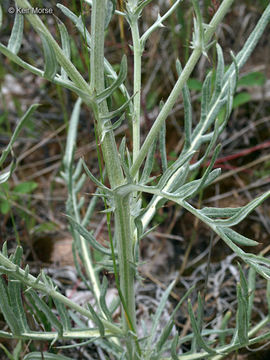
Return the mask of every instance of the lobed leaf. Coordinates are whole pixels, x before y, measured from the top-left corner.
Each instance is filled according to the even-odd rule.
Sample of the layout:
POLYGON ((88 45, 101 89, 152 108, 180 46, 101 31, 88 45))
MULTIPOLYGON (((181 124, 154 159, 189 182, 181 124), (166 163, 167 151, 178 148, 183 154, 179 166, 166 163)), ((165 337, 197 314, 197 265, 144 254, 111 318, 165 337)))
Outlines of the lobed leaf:
POLYGON ((215 225, 227 226, 231 226, 229 227, 236 225, 249 215, 253 210, 257 207, 270 196, 270 191, 267 191, 267 192, 263 194, 257 198, 253 200, 245 206, 241 207, 238 212, 237 212, 232 216, 228 219, 212 220, 215 225))

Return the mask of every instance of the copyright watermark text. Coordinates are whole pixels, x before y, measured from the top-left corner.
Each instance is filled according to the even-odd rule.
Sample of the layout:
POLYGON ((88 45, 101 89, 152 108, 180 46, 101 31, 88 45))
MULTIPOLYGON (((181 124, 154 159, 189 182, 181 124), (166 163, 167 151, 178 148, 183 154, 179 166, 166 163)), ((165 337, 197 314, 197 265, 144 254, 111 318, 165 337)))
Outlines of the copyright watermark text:
POLYGON ((9 7, 8 9, 8 13, 11 14, 20 14, 25 15, 30 14, 45 15, 49 15, 53 14, 53 8, 45 8, 47 7, 42 8, 38 7, 32 8, 27 8, 13 7, 9 7))

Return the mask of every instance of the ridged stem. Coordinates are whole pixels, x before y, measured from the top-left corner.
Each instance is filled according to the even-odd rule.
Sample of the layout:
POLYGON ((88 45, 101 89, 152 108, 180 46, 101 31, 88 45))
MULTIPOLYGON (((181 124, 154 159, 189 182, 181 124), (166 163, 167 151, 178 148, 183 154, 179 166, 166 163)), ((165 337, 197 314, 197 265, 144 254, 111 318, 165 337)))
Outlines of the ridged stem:
MULTIPOLYGON (((130 196, 124 197, 115 197, 115 210, 114 214, 115 218, 115 236, 117 243, 120 280, 120 288, 124 298, 127 311, 132 324, 130 324, 125 312, 122 308, 122 318, 124 330, 126 333, 132 328, 134 333, 135 327, 135 300, 134 285, 135 273, 133 267, 133 252, 131 230, 130 203, 130 196)), ((92 93, 99 93, 104 90, 104 24, 106 13, 107 0, 94 0, 92 8, 91 23, 92 46, 91 49, 91 80, 90 87, 92 93)), ((111 187, 114 188, 123 184, 124 179, 113 133, 112 131, 105 134, 101 147, 111 187)), ((100 116, 108 114, 107 102, 105 100, 94 109, 96 119, 99 133, 99 138, 101 138, 103 125, 100 116)), ((127 347, 129 359, 136 359, 133 354, 135 347, 131 338, 127 335, 127 347)))
MULTIPOLYGON (((190 76, 196 65, 203 51, 203 44, 200 46, 195 48, 174 87, 170 95, 161 110, 145 140, 137 157, 131 169, 131 175, 135 177, 149 150, 154 140, 157 136, 164 122, 168 117, 180 94, 182 90, 184 85, 190 76)), ((205 45, 209 42, 214 33, 224 17, 230 8, 234 0, 224 0, 220 6, 217 12, 212 20, 208 26, 204 37, 205 45)))
MULTIPOLYGON (((133 87, 134 99, 134 103, 133 126, 133 163, 138 155, 140 148, 140 122, 141 100, 141 61, 142 51, 140 42, 140 38, 138 26, 138 22, 137 17, 130 23, 133 43, 134 73, 134 83, 133 87)), ((138 173, 136 177, 138 178, 138 173)))

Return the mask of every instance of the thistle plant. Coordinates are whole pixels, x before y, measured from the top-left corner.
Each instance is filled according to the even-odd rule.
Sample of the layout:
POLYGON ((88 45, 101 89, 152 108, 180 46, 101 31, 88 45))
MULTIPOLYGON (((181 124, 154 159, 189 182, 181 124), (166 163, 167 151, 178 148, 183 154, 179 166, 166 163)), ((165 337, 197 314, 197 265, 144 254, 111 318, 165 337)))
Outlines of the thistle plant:
MULTIPOLYGON (((226 71, 222 49, 218 42, 217 29, 232 6, 234 0, 223 0, 209 24, 204 24, 198 1, 192 0, 194 12, 193 38, 191 43, 192 53, 183 67, 178 59, 176 65, 178 78, 167 99, 160 106, 160 111, 144 141, 140 140, 142 56, 148 39, 181 4, 181 0, 175 0, 166 13, 158 16, 157 20, 143 33, 139 32, 141 15, 151 1, 126 0, 120 10, 116 10, 116 0, 84 0, 91 8, 91 32, 86 27, 82 17, 78 16, 62 4, 56 4, 64 15, 71 20, 84 40, 90 57, 90 78, 88 82, 73 65, 70 48, 70 37, 64 23, 57 19, 60 37, 56 40, 37 14, 29 11, 24 15, 17 11, 8 44, 0 44, 0 51, 2 55, 26 70, 74 93, 78 96, 70 119, 61 175, 67 187, 66 215, 73 238, 73 251, 76 268, 81 279, 92 292, 95 300, 95 305, 80 306, 62 294, 57 288, 51 278, 42 271, 37 277, 32 276, 28 265, 22 268, 22 248, 18 247, 14 254, 8 255, 6 242, 0 254, 0 281, 0 308, 8 328, 0 331, 0 337, 16 339, 21 343, 28 340, 50 341, 49 352, 29 352, 23 359, 68 359, 56 351, 55 346, 66 340, 81 340, 80 344, 69 345, 75 347, 94 343, 108 353, 107 358, 136 360, 171 359, 192 360, 210 358, 215 360, 224 358, 233 351, 270 339, 270 332, 260 333, 269 321, 268 315, 253 327, 251 322, 256 276, 264 277, 269 285, 270 277, 270 259, 244 251, 241 247, 254 246, 257 242, 238 233, 231 228, 243 220, 266 199, 270 196, 270 190, 242 207, 232 208, 205 207, 197 210, 190 202, 220 175, 220 169, 213 169, 221 147, 218 141, 230 118, 239 72, 256 46, 270 19, 270 4, 266 9, 237 55, 231 54, 231 62, 226 71), (138 334, 138 322, 136 318, 135 281, 139 281, 138 268, 140 261, 140 241, 149 230, 150 223, 156 213, 168 201, 172 201, 199 219, 224 241, 224 246, 228 246, 249 269, 248 280, 239 264, 239 282, 237 286, 237 308, 235 328, 226 328, 227 314, 223 318, 224 329, 201 330, 203 302, 198 292, 198 311, 196 315, 188 298, 193 288, 188 291, 172 312, 168 322, 156 340, 156 331, 164 308, 175 283, 171 283, 164 293, 153 319, 151 330, 141 338, 138 334), (128 23, 131 32, 134 63, 133 89, 126 88, 125 81, 128 70, 127 58, 123 55, 118 75, 104 55, 104 38, 112 16, 117 16, 128 23), (95 178, 83 159, 75 160, 78 125, 82 103, 90 108, 93 114, 97 143, 101 148, 101 153, 97 150, 101 178, 95 178), (216 50, 217 66, 206 75, 201 92, 201 110, 199 122, 194 126, 191 100, 187 82, 201 56, 207 56, 210 48, 216 50), (184 108, 184 144, 176 160, 168 166, 166 148, 166 121, 182 93, 184 108), (23 37, 24 20, 29 22, 41 39, 44 57, 44 68, 40 69, 24 61, 19 55, 23 37), (102 199, 107 218, 109 247, 105 247, 98 242, 88 227, 98 199, 102 199), (184 301, 188 301, 188 309, 192 331, 187 337, 171 336, 175 317, 184 301), (114 272, 119 299, 117 303, 110 306, 106 303, 108 280, 100 275, 104 269, 114 272), (132 148, 128 147, 124 135, 118 149, 114 132, 126 118, 130 118, 132 125, 132 148), (96 185, 96 192, 83 212, 84 198, 80 196, 80 190, 88 178, 96 185), (32 330, 26 315, 25 306, 37 317, 47 331, 32 330), (153 174, 154 156, 158 151, 163 165, 160 175, 153 186, 153 174), (109 100, 115 92, 120 90, 125 101, 118 109, 112 109, 109 100), (211 160, 200 178, 193 176, 210 156, 211 160), (90 247, 102 255, 102 262, 94 263, 90 247), (117 306, 121 306, 121 322, 113 321, 113 314, 117 306), (187 341, 192 342, 191 350, 184 354, 181 345, 187 341), (153 196, 147 205, 141 204, 144 192, 153 196), (194 156, 203 146, 204 154, 194 161, 194 156), (106 168, 101 167, 101 155, 106 168), (114 221, 114 233, 110 226, 114 221)), ((33 104, 20 121, 7 147, 0 158, 0 165, 4 164, 11 152, 14 160, 0 173, 0 183, 7 182, 16 168, 16 160, 12 152, 12 147, 19 133, 39 105, 33 104)), ((26 0, 14 0, 18 9, 31 9, 31 4, 26 0)))

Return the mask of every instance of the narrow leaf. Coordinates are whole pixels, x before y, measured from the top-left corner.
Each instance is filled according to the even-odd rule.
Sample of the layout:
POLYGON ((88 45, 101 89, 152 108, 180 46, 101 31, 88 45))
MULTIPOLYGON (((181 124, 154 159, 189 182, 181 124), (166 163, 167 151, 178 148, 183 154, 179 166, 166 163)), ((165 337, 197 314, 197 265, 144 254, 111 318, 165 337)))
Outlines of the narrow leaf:
POLYGON ((202 90, 201 109, 201 118, 200 122, 203 124, 205 121, 209 112, 210 99, 211 93, 211 81, 212 73, 210 72, 207 76, 203 84, 202 90))
POLYGON ((105 335, 105 331, 104 326, 102 322, 102 321, 99 316, 91 305, 90 303, 86 304, 88 305, 89 311, 90 311, 92 315, 92 319, 97 326, 99 330, 101 336, 103 337, 105 335))
POLYGON ((150 175, 153 168, 155 157, 154 158, 156 146, 156 138, 151 145, 151 146, 148 153, 143 170, 142 177, 141 175, 140 183, 144 183, 148 181, 150 175))
POLYGON ((16 55, 18 53, 22 43, 23 32, 24 22, 24 16, 18 12, 16 10, 16 13, 14 23, 11 34, 9 40, 7 48, 16 55))
POLYGON ((223 208, 207 207, 202 208, 204 209, 199 210, 199 212, 211 218, 227 218, 232 216, 239 212, 241 209, 240 207, 234 208, 223 208))
POLYGON ((45 352, 39 353, 41 352, 32 352, 24 356, 23 360, 71 360, 74 358, 70 358, 65 356, 52 353, 45 352))
POLYGON ((175 281, 173 281, 164 292, 157 309, 152 321, 152 325, 147 343, 147 348, 150 349, 152 345, 153 338, 156 334, 156 332, 160 318, 165 307, 169 296, 175 284, 175 281))
POLYGON ((112 320, 112 317, 110 312, 107 306, 106 301, 106 295, 108 288, 108 281, 106 276, 103 276, 103 280, 102 282, 100 294, 100 298, 99 300, 101 308, 104 313, 109 321, 112 320))
POLYGON ((255 246, 259 244, 259 243, 244 236, 229 228, 224 227, 223 231, 230 239, 231 240, 240 245, 247 246, 255 246))
POLYGON ((114 0, 108 0, 107 3, 106 15, 105 20, 105 29, 107 29, 111 20, 112 17, 116 9, 116 4, 114 0))
POLYGON ((5 160, 7 156, 10 152, 14 143, 16 140, 21 130, 25 125, 39 105, 40 104, 34 104, 30 106, 30 107, 20 120, 17 125, 14 131, 10 141, 8 145, 3 151, 1 155, 0 162, 0 166, 2 165, 5 160))
POLYGON ((159 135, 159 148, 161 159, 162 169, 163 173, 165 172, 168 166, 167 163, 167 159, 166 142, 166 124, 165 121, 161 128, 159 135))
POLYGON ((68 312, 66 308, 62 302, 55 298, 53 300, 56 306, 56 308, 57 310, 61 320, 61 324, 63 325, 63 330, 66 331, 70 331, 72 327, 70 319, 68 312))
MULTIPOLYGON (((226 330, 227 326, 232 314, 231 311, 228 311, 224 316, 221 322, 220 330, 226 330)), ((219 336, 220 345, 223 346, 226 344, 226 332, 221 332, 219 336)))
POLYGON ((101 120, 110 120, 117 116, 121 115, 121 114, 129 105, 129 104, 132 100, 134 96, 134 95, 128 99, 125 103, 116 110, 113 111, 108 113, 101 116, 100 117, 101 120))
POLYGON ((30 331, 29 330, 29 329, 26 318, 25 312, 22 301, 21 293, 22 285, 21 287, 21 282, 18 280, 10 280, 8 283, 8 289, 10 301, 10 304, 21 332, 21 333, 30 331))
MULTIPOLYGON (((58 17, 57 19, 57 23, 61 38, 61 41, 63 52, 68 60, 69 58, 70 60, 71 51, 70 44, 70 40, 68 32, 65 25, 64 24, 58 17)), ((66 80, 68 77, 65 70, 61 67, 61 77, 66 80)))
POLYGON ((41 311, 45 316, 48 321, 51 325, 53 327, 57 330, 57 331, 60 336, 63 332, 63 327, 55 315, 49 307, 37 294, 34 290, 30 289, 28 292, 31 296, 33 300, 36 305, 41 311))
POLYGON ((238 339, 241 345, 247 344, 248 342, 248 325, 247 321, 248 311, 243 293, 242 294, 242 289, 240 284, 237 284, 237 291, 238 307, 236 319, 236 324, 238 339))
POLYGON ((103 190, 108 193, 109 192, 110 194, 110 189, 108 188, 99 181, 91 172, 88 168, 83 159, 82 158, 82 163, 86 173, 89 177, 97 186, 103 190))
MULTIPOLYGON (((183 87, 182 91, 184 108, 184 119, 185 139, 185 148, 189 148, 191 143, 192 120, 192 110, 190 94, 189 89, 187 83, 183 87)), ((182 67, 180 62, 177 58, 176 65, 176 67, 179 78, 180 76, 182 71, 182 67)))
POLYGON ((107 98, 112 95, 112 94, 124 81, 127 75, 127 58, 125 54, 122 58, 120 66, 120 70, 118 75, 117 77, 110 86, 96 96, 96 100, 100 102, 101 102, 107 98))
POLYGON ((177 348, 179 335, 177 333, 174 337, 173 342, 172 340, 171 351, 172 360, 179 360, 179 358, 177 354, 177 348))
POLYGON ((209 347, 203 339, 197 324, 194 313, 192 307, 191 301, 189 299, 188 306, 188 310, 192 327, 193 331, 194 331, 194 335, 199 346, 204 349, 207 353, 212 354, 216 354, 216 351, 209 347))
POLYGON ((21 246, 17 246, 14 254, 12 254, 11 260, 14 264, 19 266, 22 258, 23 252, 23 248, 21 246))
POLYGON ((44 75, 43 75, 46 79, 51 80, 54 78, 57 72, 57 61, 55 53, 53 49, 50 45, 45 36, 43 33, 39 32, 40 38, 41 38, 43 47, 45 64, 44 75))
POLYGON ((252 312, 254 299, 256 286, 256 272, 254 268, 252 267, 250 267, 248 275, 248 288, 249 294, 248 313, 248 323, 250 322, 251 318, 251 314, 252 312))
POLYGON ((16 167, 16 164, 12 161, 9 166, 7 172, 6 170, 0 173, 0 184, 4 183, 9 179, 16 167))
POLYGON ((111 255, 111 253, 110 249, 108 249, 99 244, 91 233, 87 231, 85 227, 84 227, 73 219, 71 216, 66 215, 68 218, 73 228, 86 240, 87 240, 94 249, 106 255, 111 255))
POLYGON ((0 295, 1 293, 0 309, 4 317, 4 318, 10 329, 13 334, 18 335, 20 334, 22 329, 21 330, 20 325, 17 320, 13 312, 12 308, 10 304, 10 300, 8 294, 6 286, 2 277, 1 275, 0 277, 0 295))
POLYGON ((224 62, 223 53, 221 48, 219 44, 217 44, 216 47, 218 59, 218 62, 216 72, 215 84, 214 89, 213 100, 215 100, 218 96, 220 93, 222 89, 224 73, 224 62))

